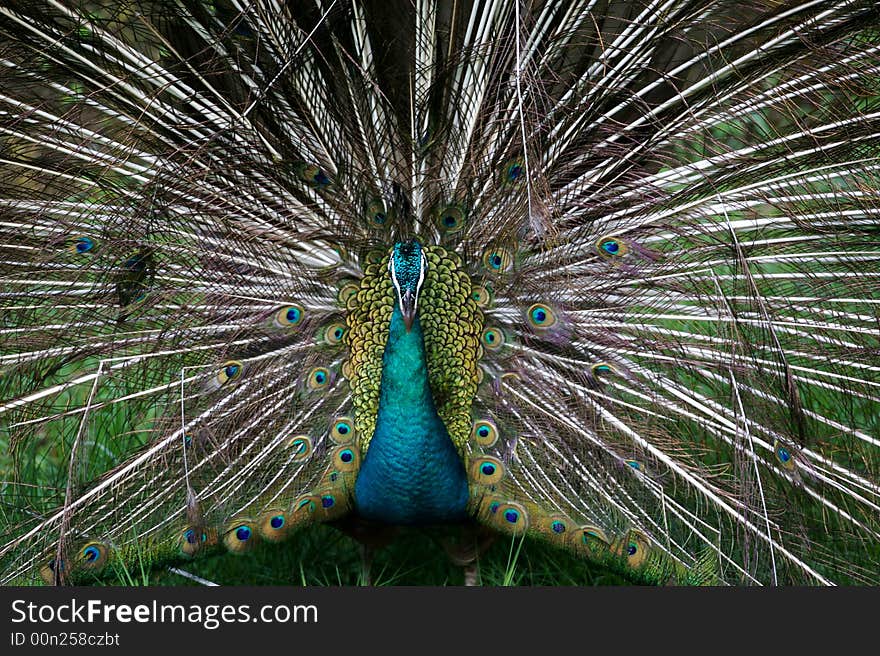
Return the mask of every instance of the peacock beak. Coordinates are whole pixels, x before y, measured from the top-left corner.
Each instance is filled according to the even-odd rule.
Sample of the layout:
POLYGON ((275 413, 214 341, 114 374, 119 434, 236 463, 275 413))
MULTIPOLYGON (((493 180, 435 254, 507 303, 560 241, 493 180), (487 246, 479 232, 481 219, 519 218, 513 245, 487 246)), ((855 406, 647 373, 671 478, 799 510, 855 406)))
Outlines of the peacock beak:
POLYGON ((401 310, 407 332, 410 332, 411 328, 416 316, 416 296, 411 290, 407 289, 403 294, 401 298, 401 310))

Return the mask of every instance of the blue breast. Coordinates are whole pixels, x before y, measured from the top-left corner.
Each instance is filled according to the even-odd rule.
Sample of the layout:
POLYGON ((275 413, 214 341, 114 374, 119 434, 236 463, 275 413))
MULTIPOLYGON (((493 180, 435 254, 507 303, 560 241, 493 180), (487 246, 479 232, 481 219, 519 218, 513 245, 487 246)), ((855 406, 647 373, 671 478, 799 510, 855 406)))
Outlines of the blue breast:
POLYGON ((423 337, 418 317, 414 322, 410 333, 406 331, 400 309, 395 307, 392 316, 388 341, 384 353, 379 406, 375 432, 361 466, 355 486, 355 502, 358 514, 366 518, 391 524, 424 524, 454 522, 465 518, 468 498, 468 484, 464 466, 436 410, 429 386, 423 337))

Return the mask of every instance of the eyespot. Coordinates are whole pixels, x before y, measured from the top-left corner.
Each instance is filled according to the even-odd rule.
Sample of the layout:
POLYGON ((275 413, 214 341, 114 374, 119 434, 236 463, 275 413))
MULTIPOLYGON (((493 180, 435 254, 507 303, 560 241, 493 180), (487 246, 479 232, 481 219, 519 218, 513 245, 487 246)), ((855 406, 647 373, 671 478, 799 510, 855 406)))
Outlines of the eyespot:
POLYGON ((356 471, 359 466, 359 456, 357 450, 351 446, 341 446, 334 450, 332 460, 334 467, 340 472, 346 473, 356 471))
POLYGON ((502 169, 502 185, 513 185, 522 181, 525 177, 525 169, 523 161, 518 158, 513 158, 506 162, 502 169))
POLYGON ((617 258, 626 255, 628 249, 625 243, 615 236, 606 236, 599 239, 596 243, 599 254, 607 258, 617 258))
POLYGON ((254 530, 254 525, 252 521, 248 519, 239 519, 229 525, 224 534, 224 544, 228 550, 234 553, 243 553, 250 550, 257 543, 257 536, 254 530))
POLYGON ((500 482, 504 476, 504 468, 503 464, 499 459, 489 456, 483 456, 472 460, 470 467, 470 476, 473 481, 480 485, 494 485, 500 482))
POLYGON ((194 527, 187 527, 182 531, 178 540, 180 550, 184 555, 193 556, 201 549, 210 546, 215 545, 217 541, 216 529, 204 529, 200 530, 194 527))
POLYGON ((332 183, 331 177, 322 169, 318 166, 313 164, 303 164, 299 166, 298 173, 301 180, 310 186, 317 188, 322 188, 329 187, 332 183))
POLYGON ((491 447, 498 441, 498 430, 494 423, 490 420, 485 420, 474 421, 471 434, 471 438, 478 444, 483 447, 491 447))
POLYGON ((276 508, 264 514, 261 519, 259 525, 260 536, 265 539, 271 542, 277 542, 286 538, 289 533, 290 523, 285 512, 276 508))
POLYGON ((59 572, 63 572, 65 568, 62 560, 59 565, 56 565, 56 560, 53 558, 47 561, 40 567, 39 574, 44 583, 48 585, 55 585, 55 576, 56 568, 59 572))
POLYGON ((465 225, 466 221, 464 211, 458 205, 448 205, 437 213, 437 223, 440 230, 447 233, 452 233, 460 231, 465 225))
POLYGON ((355 298, 359 290, 359 286, 355 283, 349 282, 340 287, 337 297, 340 304, 344 307, 346 307, 352 298, 355 298))
POLYGON ((502 530, 517 536, 524 534, 528 530, 529 520, 528 515, 524 507, 518 503, 510 502, 505 503, 501 502, 494 513, 495 520, 495 525, 502 530))
POLYGON ((784 445, 777 441, 774 445, 774 450, 775 456, 780 465, 787 470, 791 471, 796 468, 796 464, 793 452, 784 445))
POLYGON ((293 503, 290 514, 290 524, 300 524, 311 520, 315 511, 320 503, 320 497, 310 494, 301 496, 293 503))
POLYGON ((308 373, 306 381, 309 389, 314 391, 326 388, 331 383, 331 376, 328 369, 321 367, 314 368, 308 373))
POLYGON ((618 554, 624 556, 631 567, 638 567, 644 563, 647 558, 649 551, 649 541, 643 534, 635 530, 631 530, 625 540, 621 540, 615 549, 618 554))
POLYGON ((313 447, 311 439, 305 435, 297 435, 288 439, 287 445, 290 450, 294 453, 293 460, 302 460, 308 457, 311 453, 313 447))
POLYGON ((297 305, 291 305, 280 308, 275 314, 273 323, 280 328, 297 326, 301 323, 304 316, 304 311, 302 307, 297 305))
POLYGON ((489 307, 492 302, 492 294, 488 288, 480 285, 481 286, 474 286, 472 290, 472 297, 478 307, 483 308, 489 307))
POLYGON ((595 364, 591 366, 591 371, 594 376, 598 378, 611 374, 615 373, 615 370, 612 365, 604 362, 600 362, 595 364))
POLYGON ((510 252, 505 249, 497 248, 490 248, 484 252, 482 260, 486 269, 493 273, 499 273, 507 271, 512 265, 513 261, 513 257, 510 252))
POLYGON ((541 532, 550 538, 556 541, 566 543, 569 541, 573 533, 573 525, 569 517, 560 513, 556 513, 542 520, 540 528, 541 532))
POLYGON ((324 343, 335 346, 343 341, 347 328, 345 324, 340 322, 335 322, 325 327, 323 331, 323 339, 324 343))
POLYGON ((365 217, 369 224, 379 227, 383 226, 390 220, 390 213, 385 204, 381 199, 374 199, 369 203, 367 205, 365 211, 365 217))
POLYGON ((556 324, 557 321, 555 313, 548 306, 537 303, 529 307, 526 313, 528 321, 530 326, 536 329, 541 330, 549 328, 556 324))
POLYGON ((333 441, 338 444, 349 444, 354 438, 354 424, 350 417, 345 416, 343 417, 338 417, 334 422, 332 426, 330 436, 333 441))
POLYGON ((503 331, 496 327, 488 327, 483 330, 481 337, 481 343, 485 348, 493 351, 499 349, 505 342, 505 336, 503 331))
POLYGON ((235 381, 241 376, 243 369, 243 365, 240 361, 232 360, 224 363, 215 375, 214 379, 215 387, 219 388, 219 387, 235 381))
POLYGON ((90 542, 80 549, 77 559, 78 565, 92 569, 99 569, 104 565, 108 557, 108 550, 106 546, 98 542, 90 542))
POLYGON ((70 249, 74 254, 79 255, 87 254, 94 249, 95 243, 93 239, 83 236, 75 237, 70 241, 70 249))
POLYGON ((576 549, 584 550, 595 555, 600 555, 606 553, 609 547, 609 541, 608 537, 604 531, 598 527, 593 525, 585 525, 578 528, 576 533, 574 545, 576 549))

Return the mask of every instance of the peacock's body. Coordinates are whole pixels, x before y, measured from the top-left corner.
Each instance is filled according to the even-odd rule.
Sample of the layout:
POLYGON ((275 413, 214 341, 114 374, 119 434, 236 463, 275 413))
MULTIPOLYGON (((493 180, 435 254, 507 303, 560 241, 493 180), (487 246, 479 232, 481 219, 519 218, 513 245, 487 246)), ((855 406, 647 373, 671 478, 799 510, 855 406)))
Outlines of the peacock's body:
POLYGON ((317 522, 432 526, 477 524, 500 534, 539 540, 655 583, 877 583, 880 579, 880 42, 878 11, 870 0, 748 2, 719 0, 429 1, 319 0, 291 3, 232 0, 20 1, 0 5, 0 420, 4 436, 0 581, 84 582, 148 554, 154 564, 179 562, 223 549, 243 554, 317 522))

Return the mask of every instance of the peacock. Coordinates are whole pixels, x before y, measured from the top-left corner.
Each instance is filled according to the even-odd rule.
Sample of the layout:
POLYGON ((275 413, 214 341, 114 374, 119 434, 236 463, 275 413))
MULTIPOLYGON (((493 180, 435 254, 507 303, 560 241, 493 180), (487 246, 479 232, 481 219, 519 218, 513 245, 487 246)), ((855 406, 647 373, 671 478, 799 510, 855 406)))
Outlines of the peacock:
POLYGON ((624 574, 629 581, 670 585, 847 585, 880 583, 880 13, 873 0, 410 0, 5 0, 0 7, 0 464, 0 581, 6 584, 83 584, 148 555, 151 567, 176 567, 225 550, 245 559, 318 524, 360 539, 366 558, 401 527, 462 536, 449 553, 471 568, 491 540, 536 544, 624 574))

